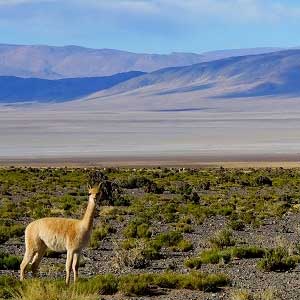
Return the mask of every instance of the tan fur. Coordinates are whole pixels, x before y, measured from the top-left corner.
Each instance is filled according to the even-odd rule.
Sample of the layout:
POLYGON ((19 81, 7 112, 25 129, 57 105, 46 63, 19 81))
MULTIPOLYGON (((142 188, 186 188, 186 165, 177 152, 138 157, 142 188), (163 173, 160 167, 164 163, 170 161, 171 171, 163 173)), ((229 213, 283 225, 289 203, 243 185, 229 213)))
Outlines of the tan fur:
POLYGON ((89 199, 87 208, 82 220, 59 218, 44 218, 34 221, 28 225, 25 231, 25 245, 26 249, 24 257, 20 267, 20 280, 24 280, 25 270, 29 263, 32 262, 31 267, 33 274, 36 275, 40 261, 48 248, 54 251, 60 252, 67 251, 66 270, 66 284, 69 284, 71 267, 73 269, 74 277, 74 282, 76 282, 78 275, 78 270, 80 254, 83 248, 87 246, 90 236, 92 230, 93 220, 96 205, 96 201, 101 198, 102 190, 102 185, 100 184, 89 189, 89 199))

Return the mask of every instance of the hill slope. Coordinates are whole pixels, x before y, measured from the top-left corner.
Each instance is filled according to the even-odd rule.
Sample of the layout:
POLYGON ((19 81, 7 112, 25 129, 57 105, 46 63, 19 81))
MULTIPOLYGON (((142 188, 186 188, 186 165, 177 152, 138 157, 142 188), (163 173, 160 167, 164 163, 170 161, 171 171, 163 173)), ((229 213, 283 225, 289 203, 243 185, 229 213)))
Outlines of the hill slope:
POLYGON ((236 57, 182 67, 167 68, 143 75, 120 84, 107 91, 105 95, 119 94, 136 90, 135 93, 145 91, 154 95, 160 94, 168 95, 177 93, 196 92, 203 94, 209 93, 213 96, 224 97, 246 97, 285 94, 300 94, 300 50, 290 50, 273 53, 236 57))
MULTIPOLYGON (((262 103, 262 97, 275 98, 273 97, 292 98, 300 97, 300 50, 288 50, 274 53, 235 57, 183 67, 168 68, 149 73, 122 83, 102 92, 98 92, 88 97, 90 100, 88 105, 95 105, 100 108, 107 109, 118 107, 146 110, 175 109, 182 108, 186 109, 202 107, 224 107, 233 99, 243 98, 259 99, 262 103)), ((240 109, 246 102, 235 102, 235 106, 240 109)), ((81 105, 84 105, 85 99, 83 99, 81 105)))
POLYGON ((185 53, 172 53, 167 55, 155 54, 140 54, 123 51, 108 49, 92 49, 75 46, 56 47, 52 46, 43 46, 37 45, 33 46, 21 45, 10 45, 0 44, 0 76, 14 76, 27 78, 31 77, 47 79, 55 79, 81 77, 92 77, 107 76, 118 73, 132 71, 138 71, 149 72, 167 67, 183 66, 232 56, 263 53, 281 50, 278 48, 262 48, 252 49, 230 50, 208 52, 203 54, 185 53))
POLYGON ((85 96, 97 91, 109 88, 119 83, 144 74, 143 72, 128 72, 104 77, 74 78, 55 80, 51 80, 32 78, 24 78, 4 76, 0 76, 0 103, 34 102, 57 102, 71 100, 85 96))

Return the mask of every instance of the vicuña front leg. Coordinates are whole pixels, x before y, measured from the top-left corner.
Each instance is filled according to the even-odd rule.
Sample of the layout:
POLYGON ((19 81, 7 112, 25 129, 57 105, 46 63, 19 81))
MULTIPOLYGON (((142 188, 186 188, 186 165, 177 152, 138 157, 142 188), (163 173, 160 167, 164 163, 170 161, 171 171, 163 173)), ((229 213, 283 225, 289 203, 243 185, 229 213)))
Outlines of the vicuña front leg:
POLYGON ((66 269, 66 285, 69 285, 70 278, 70 274, 72 265, 73 257, 74 254, 73 251, 68 250, 67 252, 66 269))
POLYGON ((76 253, 78 252, 74 253, 73 258, 72 266, 74 277, 74 284, 77 281, 78 275, 79 261, 80 257, 80 253, 76 253))
POLYGON ((35 254, 34 252, 27 249, 26 250, 24 257, 20 266, 20 279, 21 281, 24 280, 26 269, 28 265, 32 260, 35 254))

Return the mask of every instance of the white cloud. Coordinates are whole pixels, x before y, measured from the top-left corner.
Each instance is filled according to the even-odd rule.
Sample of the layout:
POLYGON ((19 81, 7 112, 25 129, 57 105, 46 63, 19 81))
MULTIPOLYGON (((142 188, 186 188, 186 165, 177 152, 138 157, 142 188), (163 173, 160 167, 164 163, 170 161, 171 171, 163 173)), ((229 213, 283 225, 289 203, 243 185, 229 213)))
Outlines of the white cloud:
POLYGON ((30 4, 46 2, 56 2, 54 1, 60 2, 56 0, 0 0, 0 5, 3 6, 14 6, 22 4, 26 4, 26 3, 30 4))
POLYGON ((198 18, 218 18, 230 21, 247 22, 251 21, 258 22, 276 22, 288 18, 299 18, 300 14, 300 2, 296 7, 289 5, 286 1, 280 0, 206 0, 75 0, 75 2, 80 3, 85 6, 90 6, 101 9, 108 9, 120 13, 126 13, 148 15, 165 15, 169 17, 180 18, 186 18, 187 22, 198 18))
POLYGON ((207 19, 219 21, 224 21, 232 23, 237 22, 242 23, 251 22, 268 23, 279 22, 288 19, 289 21, 294 20, 298 21, 300 14, 300 3, 292 5, 283 0, 0 0, 0 6, 8 6, 24 4, 30 4, 53 3, 56 7, 69 5, 71 6, 78 5, 86 9, 98 10, 99 13, 105 14, 110 13, 112 17, 116 15, 126 19, 126 14, 140 18, 147 17, 151 18, 156 17, 165 18, 174 22, 184 22, 191 23, 200 22, 207 19))

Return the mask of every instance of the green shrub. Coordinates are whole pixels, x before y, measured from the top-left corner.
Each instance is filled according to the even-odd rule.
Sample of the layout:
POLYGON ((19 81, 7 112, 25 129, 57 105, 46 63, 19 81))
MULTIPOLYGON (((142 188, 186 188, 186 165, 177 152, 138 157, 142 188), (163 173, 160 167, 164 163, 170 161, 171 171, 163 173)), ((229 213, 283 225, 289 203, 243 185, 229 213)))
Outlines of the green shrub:
POLYGON ((145 258, 149 260, 156 260, 161 258, 160 248, 158 248, 154 246, 150 244, 150 245, 143 250, 142 253, 145 258))
POLYGON ((11 255, 4 253, 0 253, 0 269, 11 270, 18 270, 21 262, 22 260, 22 258, 17 256, 11 255))
POLYGON ((187 252, 193 249, 193 244, 189 241, 184 239, 182 240, 175 246, 174 247, 173 249, 176 251, 185 252, 187 252))
POLYGON ((164 191, 164 187, 160 186, 159 186, 154 182, 151 181, 147 183, 144 189, 145 192, 147 193, 162 194, 164 191))
POLYGON ((125 267, 130 267, 136 269, 141 269, 147 267, 149 264, 151 259, 150 254, 147 253, 149 246, 148 241, 144 239, 139 239, 133 240, 127 240, 127 245, 125 245, 127 249, 124 248, 124 244, 121 244, 121 248, 119 245, 115 251, 113 261, 113 263, 117 268, 121 270, 125 267))
POLYGON ((258 177, 257 177, 255 181, 256 181, 256 184, 260 186, 265 185, 272 186, 272 181, 269 177, 265 176, 260 176, 258 177))
POLYGON ((149 225, 145 223, 139 224, 139 222, 135 222, 133 221, 127 225, 123 232, 125 237, 130 238, 147 238, 151 237, 152 233, 149 225))
POLYGON ((121 248, 125 250, 127 250, 131 249, 135 247, 135 240, 132 238, 124 240, 123 240, 121 244, 121 248))
POLYGON ((231 250, 231 256, 237 258, 241 259, 244 258, 260 258, 264 256, 266 252, 266 250, 255 246, 246 246, 242 247, 233 247, 231 250))
POLYGON ((114 233, 116 231, 109 225, 103 225, 96 228, 92 231, 92 234, 90 240, 90 247, 95 249, 99 247, 101 241, 110 233, 114 233))
POLYGON ((0 244, 5 243, 9 238, 22 236, 24 233, 25 226, 18 224, 12 224, 10 225, 0 225, 0 244))
POLYGON ((190 233, 194 231, 193 227, 189 224, 182 222, 180 222, 176 224, 176 230, 180 232, 186 233, 190 233))
POLYGON ((138 225, 137 228, 137 237, 142 238, 147 238, 151 237, 152 233, 148 224, 143 223, 143 224, 138 225))
POLYGON ((246 290, 242 290, 234 291, 231 295, 231 300, 278 300, 278 298, 273 290, 268 289, 261 292, 257 292, 255 293, 251 291, 246 290))
POLYGON ((16 288, 19 286, 19 282, 15 277, 7 275, 0 275, 0 299, 7 299, 12 297, 12 287, 16 288))
POLYGON ((161 247, 168 247, 177 246, 179 242, 181 242, 183 239, 183 234, 177 231, 171 231, 167 233, 162 233, 156 236, 154 240, 154 244, 161 247))
POLYGON ((232 236, 232 231, 228 230, 229 229, 225 229, 218 232, 209 240, 211 244, 213 247, 222 248, 235 245, 235 241, 232 236))
POLYGON ((73 288, 69 287, 67 289, 63 282, 57 281, 52 281, 30 280, 26 280, 21 286, 15 289, 11 292, 13 300, 39 300, 43 299, 52 300, 95 300, 99 299, 99 295, 97 295, 97 292, 87 291, 85 292, 77 290, 77 287, 73 288))
POLYGON ((190 194, 192 195, 189 195, 188 200, 189 200, 195 204, 198 204, 200 201, 200 197, 197 192, 196 193, 195 191, 190 194))
POLYGON ((137 296, 148 295, 150 292, 150 285, 153 281, 153 275, 151 274, 141 274, 137 275, 128 275, 120 278, 119 286, 119 290, 124 294, 127 296, 137 296))
POLYGON ((196 268, 196 269, 200 268, 202 264, 217 264, 222 262, 227 264, 231 259, 236 258, 242 259, 243 258, 247 259, 248 258, 260 258, 264 256, 266 250, 253 246, 248 246, 246 247, 234 247, 221 250, 217 248, 206 250, 202 252, 196 257, 185 260, 185 265, 190 268, 196 268))
POLYGON ((231 254, 229 250, 228 250, 209 249, 211 250, 206 250, 200 253, 198 257, 189 259, 185 261, 185 265, 190 268, 196 268, 196 269, 200 268, 202 264, 217 264, 221 262, 225 263, 229 262, 231 258, 231 254))
POLYGON ((166 273, 154 274, 147 274, 129 275, 120 278, 120 283, 119 287, 120 291, 129 296, 140 296, 147 295, 151 294, 151 287, 154 285, 162 288, 177 289, 187 289, 207 291, 216 291, 217 289, 226 285, 229 283, 228 277, 222 274, 209 274, 194 272, 187 274, 170 273, 166 273))
POLYGON ((122 187, 130 189, 138 188, 142 188, 152 182, 147 178, 143 176, 131 176, 129 177, 128 177, 127 181, 123 181, 121 184, 122 187))
POLYGON ((230 228, 233 230, 239 231, 243 231, 245 227, 245 225, 243 221, 239 220, 232 220, 229 224, 230 228))
POLYGON ((75 286, 66 287, 62 280, 26 280, 21 286, 16 280, 11 277, 5 276, 0 276, 0 293, 1 297, 8 297, 14 300, 39 300, 43 299, 54 300, 94 300, 99 299, 99 294, 110 295, 120 292, 125 295, 134 296, 151 295, 153 286, 161 288, 176 289, 190 289, 206 291, 214 291, 221 287, 225 286, 230 283, 228 277, 222 274, 210 274, 195 272, 187 274, 172 273, 167 272, 165 273, 155 274, 147 273, 131 275, 125 275, 117 276, 110 274, 99 275, 88 279, 80 279, 75 286))
POLYGON ((201 258, 197 257, 192 257, 194 258, 190 258, 186 260, 185 259, 184 265, 189 268, 194 269, 199 269, 201 267, 202 263, 202 262, 201 258))
POLYGON ((87 279, 80 279, 77 285, 77 290, 80 294, 99 293, 97 294, 110 295, 115 294, 118 290, 118 279, 115 275, 111 274, 105 274, 101 275, 98 275, 94 277, 87 279))
POLYGON ((279 246, 278 248, 272 249, 266 251, 264 258, 259 261, 257 265, 258 267, 259 268, 265 271, 286 271, 292 269, 296 266, 296 257, 290 256, 287 249, 283 247, 279 246))

